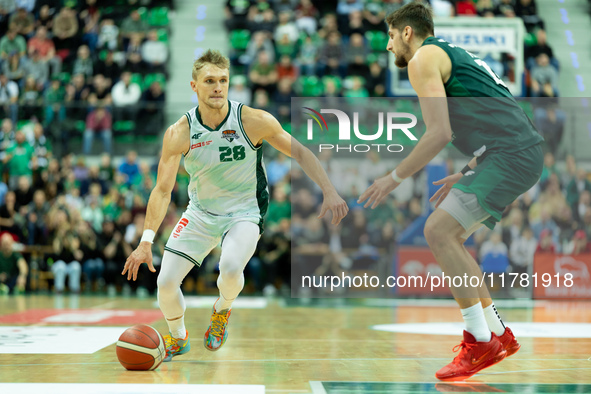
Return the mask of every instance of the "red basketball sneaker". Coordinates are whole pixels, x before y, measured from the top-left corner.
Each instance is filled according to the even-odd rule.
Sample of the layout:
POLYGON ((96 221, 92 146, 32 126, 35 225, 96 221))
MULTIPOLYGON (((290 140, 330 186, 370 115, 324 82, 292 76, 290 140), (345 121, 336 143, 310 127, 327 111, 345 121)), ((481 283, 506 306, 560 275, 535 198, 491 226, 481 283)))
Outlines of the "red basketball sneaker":
POLYGON ((477 342, 473 335, 464 330, 463 334, 464 338, 460 345, 453 347, 454 352, 460 349, 459 353, 452 362, 441 369, 436 373, 436 377, 441 380, 452 381, 466 379, 483 369, 491 366, 499 362, 505 358, 507 354, 502 345, 498 337, 492 332, 490 342, 477 342))
POLYGON ((498 337, 504 348, 507 352, 507 357, 512 355, 516 353, 520 349, 521 345, 517 342, 515 337, 511 330, 506 326, 505 331, 502 335, 498 337))

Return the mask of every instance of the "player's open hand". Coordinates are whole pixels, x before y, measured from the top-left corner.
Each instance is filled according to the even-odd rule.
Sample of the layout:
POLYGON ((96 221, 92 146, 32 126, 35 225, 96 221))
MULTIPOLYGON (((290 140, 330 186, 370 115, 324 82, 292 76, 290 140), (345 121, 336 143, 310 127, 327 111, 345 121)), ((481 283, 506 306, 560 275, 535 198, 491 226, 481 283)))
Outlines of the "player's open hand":
POLYGON ((138 246, 127 259, 122 274, 123 276, 127 271, 127 280, 131 280, 132 277, 134 282, 137 278, 137 273, 141 264, 146 263, 148 267, 151 272, 156 272, 155 268, 153 267, 152 258, 151 244, 148 242, 141 242, 138 246))
POLYGON ((332 191, 325 194, 320 214, 319 214, 318 218, 323 218, 329 209, 332 213, 332 225, 338 225, 341 221, 348 213, 349 209, 346 203, 339 195, 336 191, 332 191))
POLYGON ((428 200, 431 202, 437 201, 435 205, 436 209, 449 193, 453 185, 459 181, 463 176, 461 172, 459 172, 448 176, 440 180, 433 182, 434 185, 444 185, 428 200))
POLYGON ((372 210, 373 209, 378 206, 383 199, 399 185, 399 183, 395 181, 389 173, 383 177, 376 179, 372 185, 361 195, 357 202, 361 203, 366 200, 368 200, 364 207, 365 209, 371 205, 372 210))

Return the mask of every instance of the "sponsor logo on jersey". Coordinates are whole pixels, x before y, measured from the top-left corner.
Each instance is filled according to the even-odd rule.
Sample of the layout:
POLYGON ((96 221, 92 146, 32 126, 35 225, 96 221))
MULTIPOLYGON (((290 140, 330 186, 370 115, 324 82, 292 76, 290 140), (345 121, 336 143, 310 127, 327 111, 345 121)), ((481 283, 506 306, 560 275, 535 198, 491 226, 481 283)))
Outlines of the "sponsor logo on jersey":
POLYGON ((209 145, 214 141, 211 140, 209 141, 205 141, 194 144, 191 145, 191 149, 199 148, 204 146, 209 145))
POLYGON ((182 230, 188 225, 189 221, 187 218, 182 218, 175 229, 173 234, 173 238, 177 238, 179 237, 182 230))
POLYGON ((228 142, 232 142, 234 139, 238 139, 239 137, 239 136, 235 130, 226 130, 221 132, 221 137, 226 139, 228 142))
POLYGON ((202 135, 204 133, 198 133, 196 134, 192 134, 194 135, 190 138, 195 139, 199 139, 202 135))

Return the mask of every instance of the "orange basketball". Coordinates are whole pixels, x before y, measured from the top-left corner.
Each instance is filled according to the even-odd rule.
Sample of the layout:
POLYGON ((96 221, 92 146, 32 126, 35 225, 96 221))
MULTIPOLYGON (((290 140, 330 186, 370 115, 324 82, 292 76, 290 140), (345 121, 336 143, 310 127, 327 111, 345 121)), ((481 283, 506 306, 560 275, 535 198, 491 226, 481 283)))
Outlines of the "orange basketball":
POLYGON ((119 338, 117 343, 116 352, 118 359, 122 366, 129 370, 141 370, 143 371, 156 369, 161 363, 165 356, 165 347, 163 339, 159 332, 150 326, 143 324, 139 324, 127 329, 119 338))

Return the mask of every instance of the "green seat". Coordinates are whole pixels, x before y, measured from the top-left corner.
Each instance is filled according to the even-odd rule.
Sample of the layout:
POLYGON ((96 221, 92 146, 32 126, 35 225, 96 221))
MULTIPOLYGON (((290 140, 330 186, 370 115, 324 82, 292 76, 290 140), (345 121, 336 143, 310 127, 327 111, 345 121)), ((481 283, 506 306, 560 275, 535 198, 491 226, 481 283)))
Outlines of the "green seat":
POLYGON ((369 31, 364 35, 367 41, 371 50, 375 52, 382 52, 386 49, 389 39, 386 33, 382 31, 369 31))
POLYGON ((168 45, 169 41, 168 32, 166 29, 162 28, 157 30, 158 40, 168 45))
POLYGON ((168 11, 168 7, 155 7, 148 12, 148 16, 147 21, 150 26, 169 26, 168 11))
POLYGON ((160 73, 151 73, 153 74, 148 74, 145 76, 143 89, 148 89, 150 86, 154 81, 158 81, 162 87, 164 89, 166 85, 166 78, 164 74, 160 73))
POLYGON ((324 76, 322 79, 322 83, 325 90, 326 88, 326 86, 329 81, 335 82, 334 83, 337 91, 340 91, 342 87, 342 81, 340 77, 336 76, 324 76))
POLYGON ((131 75, 131 83, 136 83, 141 87, 143 87, 143 77, 142 75, 138 73, 135 73, 131 75))
POLYGON ((67 72, 62 72, 58 75, 58 79, 63 83, 61 84, 66 84, 70 82, 71 76, 71 74, 67 72))
POLYGON ((148 12, 146 8, 147 7, 141 7, 137 9, 138 14, 139 14, 141 19, 145 21, 149 20, 148 19, 148 12))
POLYGON ((113 130, 119 133, 127 133, 131 132, 135 129, 136 125, 134 121, 128 120, 124 121, 116 121, 113 126, 113 130))
POLYGON ((525 36, 524 41, 525 46, 533 46, 537 44, 537 38, 535 34, 531 33, 527 33, 525 36))
POLYGON ((298 79, 301 85, 300 89, 302 97, 317 97, 323 95, 323 86, 320 82, 319 78, 315 76, 303 76, 298 79))
POLYGON ((30 122, 30 120, 18 120, 16 124, 16 130, 20 130, 24 127, 28 125, 30 122))
POLYGON ((234 30, 230 32, 230 44, 232 48, 237 51, 245 51, 249 43, 251 34, 248 30, 234 30))
POLYGON ((83 134, 86 128, 86 124, 84 120, 77 120, 76 122, 75 120, 74 126, 75 130, 83 134))

